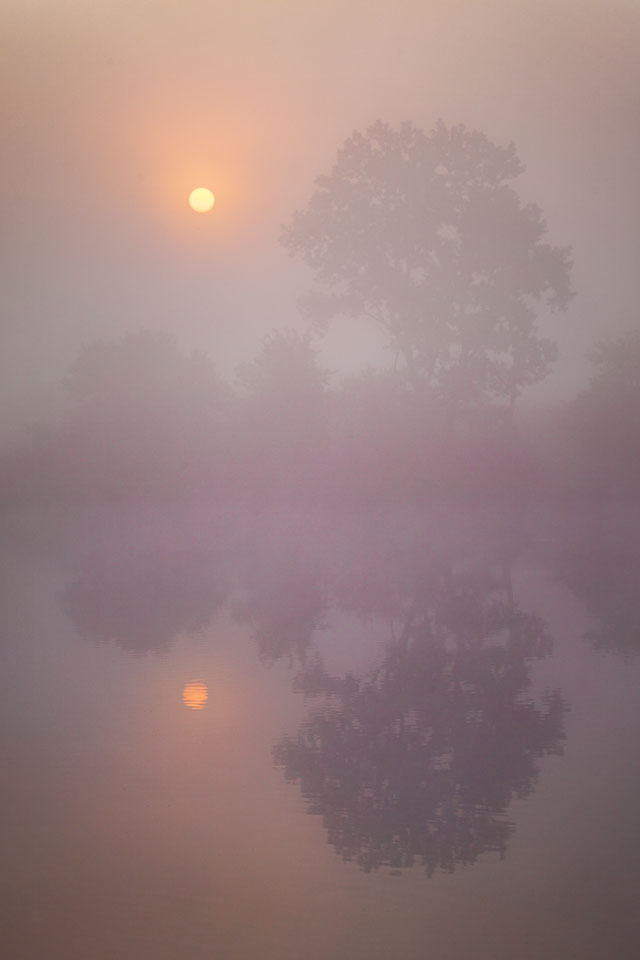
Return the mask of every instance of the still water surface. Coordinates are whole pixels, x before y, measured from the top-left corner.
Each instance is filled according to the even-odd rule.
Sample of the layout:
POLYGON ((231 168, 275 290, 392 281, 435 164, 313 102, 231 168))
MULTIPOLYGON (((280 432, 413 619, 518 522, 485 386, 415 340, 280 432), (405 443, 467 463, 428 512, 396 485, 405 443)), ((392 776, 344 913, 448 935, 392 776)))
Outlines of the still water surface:
POLYGON ((615 517, 435 513, 329 517, 308 511, 194 510, 188 512, 111 510, 14 519, 8 526, 3 557, 2 722, 3 926, 8 958, 125 958, 424 958, 498 960, 640 956, 640 748, 640 542, 637 517, 620 511, 615 517))

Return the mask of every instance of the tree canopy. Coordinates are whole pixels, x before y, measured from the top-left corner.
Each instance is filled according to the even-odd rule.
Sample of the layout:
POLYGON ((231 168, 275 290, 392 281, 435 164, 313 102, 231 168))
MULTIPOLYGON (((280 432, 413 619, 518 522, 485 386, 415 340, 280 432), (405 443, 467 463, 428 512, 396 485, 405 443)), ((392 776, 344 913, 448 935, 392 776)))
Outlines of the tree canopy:
MULTIPOLYGON (((458 864, 472 864, 487 850, 504 855, 513 827, 506 814, 512 797, 529 797, 537 778, 539 758, 561 750, 566 704, 557 690, 537 702, 529 695, 531 662, 549 654, 553 642, 542 620, 521 610, 513 600, 510 577, 502 578, 486 566, 465 570, 433 558, 426 570, 412 569, 409 581, 399 582, 389 610, 396 606, 398 633, 389 643, 382 661, 368 673, 330 676, 319 657, 306 663, 296 686, 317 703, 295 736, 284 736, 274 749, 274 758, 289 781, 298 782, 310 813, 322 815, 329 842, 345 860, 353 860, 367 872, 384 865, 396 869, 421 864, 430 876, 437 870, 453 871, 458 864)), ((370 591, 358 591, 359 601, 370 591)), ((380 597, 371 597, 380 610, 380 597)))
POLYGON ((555 344, 538 334, 536 309, 542 305, 558 311, 565 308, 571 296, 569 248, 554 247, 545 240, 546 224, 539 206, 523 203, 511 184, 524 170, 512 143, 505 147, 494 144, 483 133, 460 126, 448 127, 440 120, 429 134, 407 122, 396 128, 379 121, 363 133, 356 132, 343 144, 330 175, 320 176, 306 210, 294 214, 281 239, 291 254, 300 254, 313 271, 316 287, 302 302, 308 318, 322 327, 335 315, 367 317, 385 331, 390 349, 403 360, 406 373, 415 391, 428 391, 455 416, 488 402, 512 408, 522 388, 545 377, 555 356, 555 344))

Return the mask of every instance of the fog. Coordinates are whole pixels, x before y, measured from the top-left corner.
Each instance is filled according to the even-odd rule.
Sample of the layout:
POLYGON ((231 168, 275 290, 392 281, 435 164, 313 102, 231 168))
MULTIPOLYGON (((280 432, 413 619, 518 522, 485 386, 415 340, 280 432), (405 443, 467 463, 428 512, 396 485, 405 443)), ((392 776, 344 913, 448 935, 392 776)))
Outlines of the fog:
POLYGON ((0 815, 6 834, 2 926, 12 959, 265 958, 555 960, 639 957, 637 899, 639 884, 637 732, 640 715, 640 327, 637 296, 640 5, 586 0, 244 0, 227 4, 202 0, 4 0, 1 17, 3 295, 0 428, 0 756, 7 774, 0 815), (214 209, 199 215, 187 202, 199 185, 215 192, 214 209))
MULTIPOLYGON (((2 155, 3 281, 3 421, 6 428, 30 420, 58 400, 57 385, 83 343, 145 327, 172 332, 185 349, 202 348, 227 375, 257 354, 264 333, 286 326, 303 327, 296 300, 309 289, 309 273, 279 245, 280 227, 309 200, 316 175, 328 173, 345 138, 379 119, 395 125, 405 120, 428 131, 438 119, 484 131, 497 145, 513 141, 526 170, 515 188, 542 208, 553 244, 573 247, 575 298, 564 316, 540 316, 540 325, 560 346, 552 374, 528 393, 527 402, 572 396, 588 376, 587 352, 598 339, 638 325, 635 251, 637 243, 639 134, 636 119, 639 13, 635 3, 573 2, 335 2, 214 4, 206 2, 10 2, 1 11, 5 51, 1 68, 5 142, 2 155), (213 216, 197 219, 185 205, 189 189, 201 182, 210 183, 218 199, 213 216)), ((385 360, 381 341, 367 325, 335 322, 320 343, 328 368, 352 371, 385 360)))

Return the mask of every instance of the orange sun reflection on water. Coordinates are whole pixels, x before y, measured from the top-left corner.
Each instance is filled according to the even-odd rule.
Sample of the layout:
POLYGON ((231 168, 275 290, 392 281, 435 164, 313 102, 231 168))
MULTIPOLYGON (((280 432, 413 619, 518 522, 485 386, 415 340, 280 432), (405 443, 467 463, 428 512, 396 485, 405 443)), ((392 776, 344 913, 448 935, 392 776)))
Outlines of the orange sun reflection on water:
POLYGON ((204 709, 207 703, 208 697, 208 689, 205 683, 200 680, 191 680, 185 684, 182 694, 182 699, 184 704, 191 709, 196 710, 204 709))

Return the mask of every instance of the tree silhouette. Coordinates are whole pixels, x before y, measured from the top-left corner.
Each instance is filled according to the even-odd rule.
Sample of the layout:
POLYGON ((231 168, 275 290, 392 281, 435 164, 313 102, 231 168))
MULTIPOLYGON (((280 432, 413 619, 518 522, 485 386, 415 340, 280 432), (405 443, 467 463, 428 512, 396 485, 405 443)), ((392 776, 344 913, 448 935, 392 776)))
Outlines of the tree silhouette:
POLYGON ((322 557, 314 556, 305 543, 300 543, 296 536, 288 537, 286 533, 272 537, 252 531, 251 544, 240 550, 236 571, 237 597, 233 605, 234 616, 238 621, 249 625, 262 662, 271 665, 282 659, 297 663, 304 663, 317 633, 324 625, 328 605, 325 564, 322 557))
POLYGON ((448 128, 441 120, 429 134, 405 122, 397 129, 379 121, 363 133, 355 132, 342 147, 330 175, 316 178, 316 189, 305 212, 297 212, 283 232, 283 243, 292 254, 301 254, 314 273, 317 289, 302 302, 309 318, 322 326, 335 314, 367 317, 386 333, 390 349, 401 359, 414 391, 428 393, 444 405, 451 419, 469 415, 480 403, 499 403, 511 411, 522 388, 545 377, 556 351, 553 343, 537 334, 535 306, 544 304, 553 309, 564 309, 570 297, 568 249, 554 247, 543 240, 547 227, 538 206, 522 203, 510 183, 524 170, 513 145, 498 147, 483 134, 460 125, 448 128))
POLYGON ((70 368, 65 380, 65 386, 77 415, 130 418, 156 416, 165 426, 172 425, 176 418, 184 419, 206 416, 213 422, 220 417, 228 398, 228 389, 216 373, 210 360, 201 353, 183 354, 172 335, 141 329, 128 334, 119 341, 95 341, 85 346, 70 368))
POLYGON ((310 336, 290 329, 271 332, 264 340, 260 351, 252 362, 241 366, 238 371, 238 380, 243 396, 238 433, 242 449, 245 480, 250 483, 254 477, 270 488, 303 490, 318 473, 326 453, 327 384, 328 373, 320 367, 310 336))
POLYGON ((311 697, 325 696, 295 737, 284 737, 273 751, 288 780, 299 782, 310 813, 322 815, 330 843, 345 860, 355 860, 366 872, 384 865, 397 869, 420 863, 430 876, 437 868, 452 872, 457 864, 472 864, 486 850, 504 854, 512 828, 505 814, 512 796, 527 797, 537 778, 537 757, 558 750, 563 738, 564 703, 558 692, 547 694, 539 705, 526 695, 531 661, 548 653, 552 642, 542 621, 519 610, 512 600, 509 582, 486 569, 456 572, 451 566, 443 565, 430 571, 429 580, 405 607, 399 635, 392 641, 380 666, 365 676, 330 677, 319 658, 311 662, 298 678, 298 687, 311 697))
POLYGON ((578 538, 563 546, 559 557, 555 562, 555 569, 559 580, 568 587, 583 605, 592 622, 583 636, 597 649, 627 657, 640 655, 640 596, 637 588, 640 583, 640 538, 633 524, 629 524, 627 530, 602 530, 597 523, 590 527, 586 525, 578 538))
POLYGON ((637 450, 640 444, 640 332, 631 330, 621 337, 600 342, 590 355, 595 367, 595 373, 586 389, 576 398, 569 416, 569 425, 573 434, 572 445, 577 452, 580 485, 599 493, 609 493, 636 497, 640 489, 640 467, 637 457, 630 456, 630 451, 637 450))
POLYGON ((230 391, 206 357, 196 352, 185 356, 171 336, 158 332, 144 330, 131 333, 116 342, 98 341, 85 346, 71 367, 65 381, 70 407, 58 433, 57 440, 72 481, 84 485, 95 493, 108 492, 142 495, 158 492, 177 494, 201 487, 212 487, 226 472, 229 446, 228 420, 231 403, 230 391))

